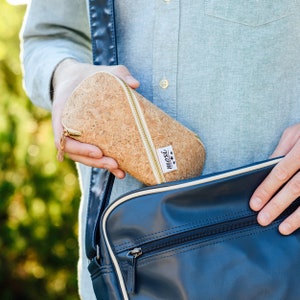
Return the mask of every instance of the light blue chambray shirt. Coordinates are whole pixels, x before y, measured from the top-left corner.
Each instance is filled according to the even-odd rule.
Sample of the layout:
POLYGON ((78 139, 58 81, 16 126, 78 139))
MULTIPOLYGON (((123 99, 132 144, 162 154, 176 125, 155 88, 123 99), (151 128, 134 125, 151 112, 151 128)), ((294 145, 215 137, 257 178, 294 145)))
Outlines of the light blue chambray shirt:
MULTIPOLYGON (((152 0, 115 0, 119 63, 127 66, 132 73, 141 83, 139 92, 189 128, 198 133, 206 147, 207 155, 204 173, 215 172, 266 159, 273 151, 284 129, 300 121, 300 6, 298 0, 152 0)), ((32 0, 29 12, 29 17, 23 28, 24 44, 23 57, 26 89, 33 102, 51 111, 49 89, 52 73, 58 62, 67 57, 72 57, 85 62, 91 62, 89 31, 85 0, 50 0, 46 1, 32 0)), ((80 243, 84 244, 85 222, 90 169, 80 165, 83 196, 80 214, 80 243)), ((82 299, 94 299, 89 276, 86 270, 87 264, 83 247, 81 247, 81 257, 79 262, 80 290, 82 299)), ((117 180, 114 187, 113 197, 140 185, 128 175, 125 180, 117 180)))

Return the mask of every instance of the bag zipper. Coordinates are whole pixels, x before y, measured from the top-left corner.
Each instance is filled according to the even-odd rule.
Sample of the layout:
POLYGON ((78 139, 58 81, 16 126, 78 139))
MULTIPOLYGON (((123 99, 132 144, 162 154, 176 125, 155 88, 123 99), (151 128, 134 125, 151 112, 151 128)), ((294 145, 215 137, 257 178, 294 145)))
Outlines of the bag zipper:
POLYGON ((204 239, 204 243, 210 236, 213 240, 213 237, 225 232, 231 232, 242 228, 245 229, 249 227, 257 224, 256 215, 251 215, 245 217, 239 218, 235 220, 231 220, 214 225, 211 225, 191 230, 167 237, 163 238, 159 240, 149 242, 138 246, 128 251, 127 256, 128 263, 127 278, 127 282, 126 286, 129 293, 134 294, 135 292, 136 272, 137 262, 139 258, 148 254, 153 254, 162 252, 176 247, 187 243, 191 243, 196 241, 200 241, 200 239, 204 239))
POLYGON ((136 272, 136 266, 138 257, 140 257, 143 253, 142 248, 138 247, 129 251, 127 254, 129 266, 127 276, 127 289, 130 294, 134 294, 135 292, 136 272))
MULTIPOLYGON (((203 227, 191 230, 166 237, 159 240, 149 242, 138 246, 128 251, 127 255, 128 261, 128 274, 127 286, 128 292, 134 294, 135 292, 135 285, 137 261, 142 256, 149 254, 156 254, 167 250, 176 248, 176 247, 187 243, 191 243, 203 239, 204 243, 213 239, 217 239, 219 234, 226 233, 230 234, 237 230, 241 229, 246 232, 249 227, 256 226, 261 228, 257 221, 257 214, 254 213, 250 215, 238 218, 239 219, 229 220, 224 222, 203 227)), ((298 208, 300 203, 300 197, 286 209, 270 226, 275 227, 285 218, 298 208)))

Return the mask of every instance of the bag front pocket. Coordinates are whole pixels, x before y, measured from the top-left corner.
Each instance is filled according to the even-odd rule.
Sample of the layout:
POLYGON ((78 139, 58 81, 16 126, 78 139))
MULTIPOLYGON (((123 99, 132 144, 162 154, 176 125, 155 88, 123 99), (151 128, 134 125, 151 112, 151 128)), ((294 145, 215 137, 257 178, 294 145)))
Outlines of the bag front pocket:
POLYGON ((286 17, 294 13, 295 5, 295 0, 226 0, 222 1, 218 0, 205 0, 205 14, 211 16, 228 21, 254 27, 263 25, 286 17))
POLYGON ((283 290, 281 284, 281 273, 275 270, 283 270, 288 274, 300 266, 298 258, 300 240, 298 235, 290 236, 286 238, 280 235, 277 230, 280 220, 267 227, 262 227, 257 224, 255 215, 213 225, 206 228, 201 228, 141 245, 119 256, 126 281, 127 291, 131 299, 161 299, 218 300, 221 294, 225 300, 233 299, 240 300, 245 299, 245 291, 247 291, 247 299, 259 300, 272 299, 292 299, 295 295, 299 296, 299 290, 297 280, 290 278, 288 291, 283 290), (287 250, 290 259, 285 259, 286 255, 287 250), (293 263, 297 261, 297 267, 293 263))

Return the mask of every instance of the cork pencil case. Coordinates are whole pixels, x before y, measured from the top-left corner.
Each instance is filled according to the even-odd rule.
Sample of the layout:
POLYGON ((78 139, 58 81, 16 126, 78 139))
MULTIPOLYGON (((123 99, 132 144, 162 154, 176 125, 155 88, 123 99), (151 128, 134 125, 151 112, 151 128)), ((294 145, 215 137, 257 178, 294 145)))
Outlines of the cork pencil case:
MULTIPOLYGON (((68 100, 64 108, 61 121, 64 128, 63 137, 68 136, 82 142, 98 146, 106 156, 114 158, 117 162, 120 168, 140 181, 147 185, 153 185, 178 180, 190 178, 200 175, 205 159, 205 149, 200 139, 191 131, 169 116, 137 92, 126 85, 121 79, 107 72, 98 72, 85 79, 75 90, 68 100)), ((60 158, 62 158, 63 148, 63 140, 62 138, 60 158)))

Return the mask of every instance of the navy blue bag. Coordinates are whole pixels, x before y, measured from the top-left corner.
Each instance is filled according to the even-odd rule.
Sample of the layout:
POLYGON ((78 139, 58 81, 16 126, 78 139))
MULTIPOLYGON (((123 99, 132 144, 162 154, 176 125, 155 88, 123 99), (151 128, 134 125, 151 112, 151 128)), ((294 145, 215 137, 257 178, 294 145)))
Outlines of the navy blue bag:
MULTIPOLYGON (((263 227, 258 225, 256 219, 257 215, 249 207, 249 200, 253 192, 280 159, 274 159, 226 172, 179 182, 170 183, 146 188, 128 193, 109 205, 109 199, 114 177, 105 170, 93 169, 92 173, 86 236, 86 247, 87 255, 90 260, 89 269, 97 299, 113 300, 122 299, 217 300, 300 300, 300 230, 289 236, 282 236, 278 231, 278 225, 283 218, 299 207, 300 199, 296 200, 280 217, 269 226, 263 227)), ((113 16, 113 1, 90 0, 90 13, 94 60, 94 64, 116 64, 117 60, 113 16)))
POLYGON ((222 173, 190 180, 160 185, 135 191, 123 196, 105 208, 98 221, 95 231, 94 247, 99 247, 98 255, 92 258, 89 267, 97 299, 198 299, 217 300, 221 299, 236 300, 252 299, 259 300, 293 300, 300 299, 300 230, 289 236, 282 236, 278 231, 278 225, 283 218, 299 207, 300 199, 296 201, 275 221, 270 226, 264 227, 257 224, 256 215, 249 207, 249 200, 255 189, 279 160, 269 160, 264 162, 222 173))

